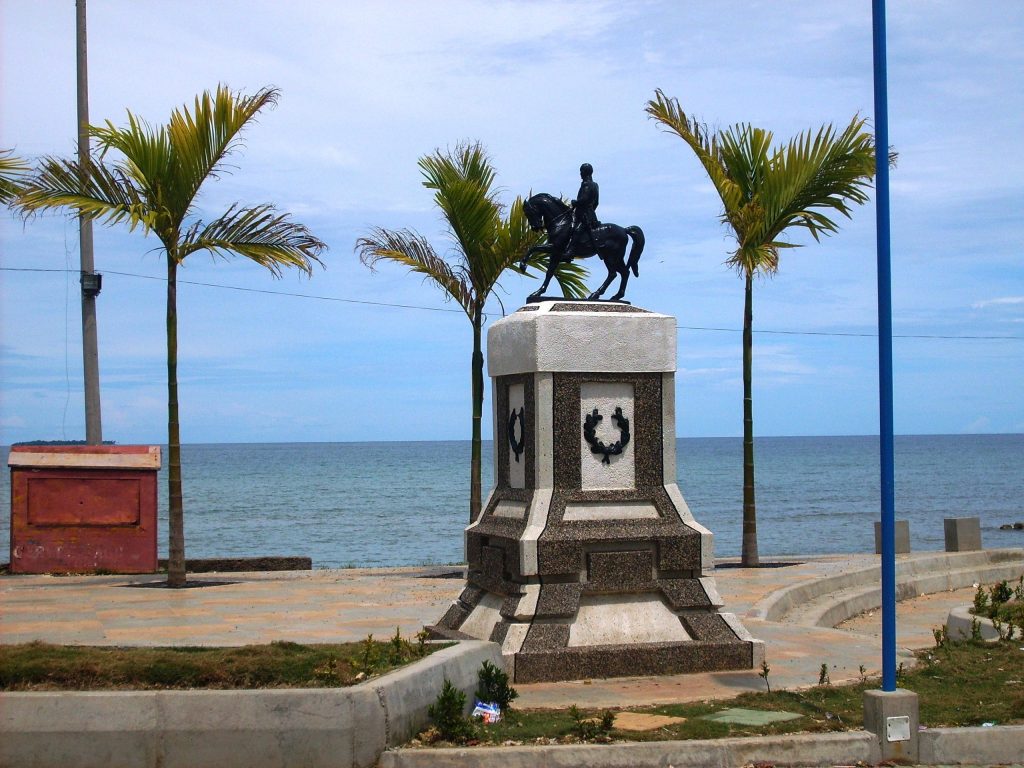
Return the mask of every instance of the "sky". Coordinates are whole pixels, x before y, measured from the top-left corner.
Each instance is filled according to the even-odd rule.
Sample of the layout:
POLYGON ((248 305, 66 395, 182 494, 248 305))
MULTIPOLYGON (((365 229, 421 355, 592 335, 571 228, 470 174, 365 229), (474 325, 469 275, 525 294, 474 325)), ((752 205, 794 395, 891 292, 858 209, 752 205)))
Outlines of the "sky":
MULTIPOLYGON (((471 324, 435 287, 391 264, 371 274, 354 253, 355 241, 374 227, 416 229, 444 253, 453 253, 450 237, 416 166, 419 157, 465 140, 482 142, 492 160, 505 204, 532 191, 574 197, 581 162, 590 162, 601 189, 600 219, 644 229, 647 245, 626 299, 678 319, 677 432, 681 437, 742 435, 741 338, 744 282, 724 264, 733 242, 719 219, 720 202, 692 152, 648 118, 643 109, 658 87, 713 128, 746 121, 773 131, 778 142, 827 122, 844 127, 856 114, 873 119, 871 5, 867 0, 490 2, 464 0, 389 2, 91 0, 88 24, 90 122, 125 125, 127 109, 155 124, 218 82, 249 94, 267 85, 281 89, 280 103, 251 126, 227 173, 204 187, 197 213, 209 220, 234 203, 275 203, 328 243, 324 270, 275 278, 252 262, 191 255, 179 272, 179 368, 183 443, 469 439, 471 324)), ((890 0, 887 19, 890 142, 900 155, 891 177, 894 409, 897 434, 1024 432, 1024 151, 1024 4, 1014 0, 968 3, 950 0, 890 0)), ((872 199, 819 244, 798 233, 774 277, 757 280, 754 292, 754 426, 757 435, 841 435, 878 433, 875 207, 872 199)), ((58 213, 23 221, 0 211, 0 442, 84 438, 77 223, 58 213)), ((97 303, 104 438, 123 443, 160 443, 166 440, 165 267, 154 237, 98 225, 94 261, 105 282, 97 303)), ((75 5, 73 0, 0 0, 0 146, 29 159, 75 152, 75 5)), ((509 273, 487 307, 488 325, 519 306, 539 282, 509 273)), ((592 287, 604 273, 588 258, 592 287)))

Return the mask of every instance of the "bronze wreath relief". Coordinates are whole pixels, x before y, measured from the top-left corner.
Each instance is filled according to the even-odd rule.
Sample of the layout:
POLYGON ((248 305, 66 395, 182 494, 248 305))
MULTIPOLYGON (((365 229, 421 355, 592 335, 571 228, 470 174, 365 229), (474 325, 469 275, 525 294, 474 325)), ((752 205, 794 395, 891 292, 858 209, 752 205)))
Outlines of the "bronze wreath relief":
POLYGON ((596 407, 591 413, 585 416, 583 428, 584 438, 591 448, 591 453, 603 455, 602 463, 610 464, 610 455, 620 455, 630 440, 629 421, 623 414, 621 407, 616 407, 612 417, 620 431, 620 439, 607 447, 596 435, 597 424, 604 419, 596 407))

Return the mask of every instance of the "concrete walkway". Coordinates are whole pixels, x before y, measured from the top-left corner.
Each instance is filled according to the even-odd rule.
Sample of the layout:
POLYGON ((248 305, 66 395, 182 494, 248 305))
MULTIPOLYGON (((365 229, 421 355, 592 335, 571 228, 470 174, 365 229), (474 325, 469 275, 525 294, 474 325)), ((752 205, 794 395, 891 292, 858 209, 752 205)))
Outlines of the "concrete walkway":
MULTIPOLYGON (((174 591, 158 586, 161 576, 0 576, 0 644, 38 640, 58 644, 148 646, 169 645, 242 645, 284 640, 307 643, 358 641, 370 634, 383 640, 399 629, 407 638, 438 619, 462 589, 461 568, 422 568, 327 570, 266 573, 196 574, 190 579, 210 585, 174 591)), ((794 560, 781 567, 745 569, 723 561, 714 574, 727 609, 739 615, 753 636, 765 640, 772 687, 798 688, 817 684, 822 663, 828 664, 832 683, 880 673, 880 613, 871 611, 835 628, 815 626, 799 603, 782 612, 783 599, 799 586, 827 585, 831 591, 807 602, 818 616, 821 603, 849 604, 844 592, 864 591, 854 577, 873 577, 880 560, 875 555, 837 555, 794 560)), ((757 671, 517 685, 520 707, 618 707, 727 697, 765 687, 757 671)), ((933 645, 932 630, 943 624, 950 608, 970 602, 974 592, 970 574, 987 583, 984 574, 1005 573, 997 578, 1014 578, 1024 572, 1023 549, 952 555, 917 553, 898 557, 899 567, 912 574, 900 594, 916 594, 914 583, 934 585, 937 578, 954 571, 966 586, 901 601, 897 611, 897 640, 902 661, 910 661, 910 649, 933 645)))

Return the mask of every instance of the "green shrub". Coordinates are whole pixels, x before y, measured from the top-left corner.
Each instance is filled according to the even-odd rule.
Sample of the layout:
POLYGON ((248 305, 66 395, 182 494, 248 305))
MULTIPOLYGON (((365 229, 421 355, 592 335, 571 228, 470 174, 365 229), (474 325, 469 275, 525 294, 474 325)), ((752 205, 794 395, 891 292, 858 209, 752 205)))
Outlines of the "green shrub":
POLYGON ((488 660, 484 660, 478 673, 478 687, 476 691, 476 696, 479 701, 487 703, 497 703, 503 713, 511 706, 511 702, 518 697, 518 692, 508 685, 508 675, 499 667, 493 664, 488 660))
POLYGON ((1004 580, 999 583, 992 586, 990 590, 990 598, 993 609, 1000 605, 1009 601, 1013 596, 1013 590, 1008 585, 1007 581, 1004 580))
POLYGON ((983 586, 979 584, 973 599, 973 613, 977 615, 986 615, 989 605, 989 597, 985 592, 983 586))
POLYGON ((464 713, 466 705, 466 694, 455 686, 445 677, 442 689, 434 703, 428 707, 428 715, 432 720, 440 738, 455 743, 463 743, 475 735, 475 730, 472 722, 464 713))

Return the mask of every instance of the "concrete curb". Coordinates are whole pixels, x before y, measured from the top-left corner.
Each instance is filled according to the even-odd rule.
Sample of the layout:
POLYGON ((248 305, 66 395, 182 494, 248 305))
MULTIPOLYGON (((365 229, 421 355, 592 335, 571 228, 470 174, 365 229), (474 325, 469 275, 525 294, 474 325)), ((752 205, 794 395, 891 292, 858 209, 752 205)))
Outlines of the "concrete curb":
POLYGON ((1019 763, 1024 759, 1024 725, 1010 726, 926 729, 919 733, 919 762, 923 764, 962 764, 985 765, 1019 763))
POLYGON ((859 761, 870 764, 879 762, 880 752, 876 736, 863 731, 839 733, 684 741, 539 746, 535 747, 488 747, 453 749, 426 749, 387 751, 380 758, 379 768, 474 768, 481 765, 499 765, 503 768, 579 768, 663 768, 670 765, 676 768, 728 768, 760 762, 797 766, 811 766, 849 764, 859 761))
MULTIPOLYGON (((776 591, 756 604, 746 616, 779 623, 788 614, 804 609, 803 615, 795 622, 806 625, 831 627, 866 610, 879 607, 881 603, 878 565, 867 568, 802 582, 776 591), (815 608, 806 608, 814 601, 834 593, 836 597, 815 608)), ((1024 571, 1024 550, 1017 548, 958 553, 943 553, 920 556, 907 556, 897 561, 897 599, 901 600, 921 595, 969 586, 976 582, 1016 578, 1024 571)))
MULTIPOLYGON (((504 768, 579 768, 662 768, 669 765, 675 768, 726 768, 757 763, 770 763, 789 766, 847 765, 858 762, 874 764, 880 761, 880 750, 876 735, 863 731, 837 733, 664 742, 506 747, 487 747, 448 749, 387 750, 380 758, 379 768, 473 768, 480 765, 500 765, 504 768)), ((986 765, 1019 762, 1024 754, 1024 726, 1000 726, 987 728, 953 728, 927 729, 919 732, 919 757, 916 764, 927 765, 958 764, 986 765)))
POLYGON ((999 633, 991 619, 980 616, 976 616, 971 613, 973 605, 965 605, 954 609, 949 612, 946 623, 947 632, 951 640, 956 641, 969 640, 972 636, 972 628, 974 621, 977 621, 981 639, 991 643, 1000 640, 999 633))
MULTIPOLYGON (((929 594, 960 589, 974 584, 1017 579, 1024 570, 1024 560, 1018 563, 994 564, 978 568, 961 569, 944 573, 924 574, 897 582, 897 600, 901 601, 929 594)), ((800 619, 800 623, 823 627, 832 627, 865 611, 878 608, 881 604, 881 590, 877 585, 852 592, 815 610, 808 611, 800 619)))
POLYGON ((110 768, 233 768, 372 767, 385 748, 407 742, 427 721, 427 707, 435 700, 445 678, 470 695, 476 690, 478 669, 484 660, 501 665, 500 647, 493 642, 467 641, 435 653, 415 664, 350 688, 203 691, 21 692, 0 694, 0 768, 110 768))

